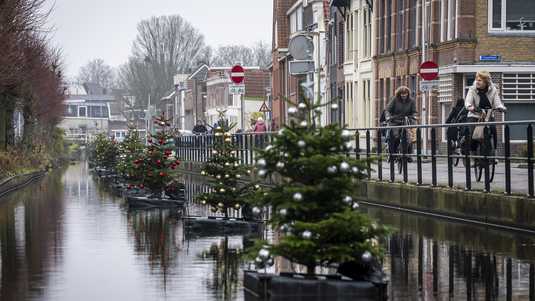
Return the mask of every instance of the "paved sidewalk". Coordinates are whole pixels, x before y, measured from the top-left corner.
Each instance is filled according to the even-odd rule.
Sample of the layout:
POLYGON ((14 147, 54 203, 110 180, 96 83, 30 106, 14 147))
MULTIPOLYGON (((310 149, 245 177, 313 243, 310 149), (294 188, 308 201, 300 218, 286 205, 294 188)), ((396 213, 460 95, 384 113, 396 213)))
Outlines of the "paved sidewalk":
MULTIPOLYGON (((528 168, 518 168, 519 163, 511 163, 511 185, 512 193, 517 194, 528 194, 528 168)), ((491 192, 505 192, 505 163, 499 162, 496 166, 494 181, 491 184, 491 192)), ((458 166, 453 168, 453 182, 454 186, 463 190, 466 186, 466 181, 465 168, 460 161, 458 166)), ((440 186, 448 186, 448 168, 446 159, 437 160, 437 184, 440 186)), ((432 184, 432 165, 430 162, 422 163, 422 178, 423 184, 432 184)), ((417 183, 417 165, 415 160, 413 163, 408 163, 408 179, 410 183, 417 183)), ((476 181, 473 167, 471 170, 472 190, 484 190, 484 174, 482 177, 482 182, 476 182, 476 181)), ((390 181, 390 164, 383 161, 383 181, 390 181)), ((403 174, 398 174, 397 165, 395 167, 395 182, 403 182, 403 174)), ((377 171, 378 167, 377 164, 372 164, 372 178, 377 180, 378 176, 377 171)))

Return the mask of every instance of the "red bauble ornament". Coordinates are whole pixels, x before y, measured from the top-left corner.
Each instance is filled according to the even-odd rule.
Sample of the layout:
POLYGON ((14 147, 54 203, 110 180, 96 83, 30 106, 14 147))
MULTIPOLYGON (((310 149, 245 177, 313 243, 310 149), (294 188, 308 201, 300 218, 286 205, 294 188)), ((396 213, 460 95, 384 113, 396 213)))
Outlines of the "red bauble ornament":
POLYGON ((154 141, 152 139, 148 139, 148 142, 151 143, 154 141))
POLYGON ((162 139, 160 141, 159 139, 159 144, 162 145, 163 145, 165 141, 162 139))
POLYGON ((180 165, 182 163, 178 160, 176 160, 175 163, 176 165, 180 165))
POLYGON ((162 177, 166 176, 166 173, 162 172, 160 172, 160 176, 162 177))
POLYGON ((156 162, 157 164, 161 164, 161 160, 157 160, 156 162))
POLYGON ((142 184, 140 184, 139 187, 140 189, 144 189, 144 185, 142 184))

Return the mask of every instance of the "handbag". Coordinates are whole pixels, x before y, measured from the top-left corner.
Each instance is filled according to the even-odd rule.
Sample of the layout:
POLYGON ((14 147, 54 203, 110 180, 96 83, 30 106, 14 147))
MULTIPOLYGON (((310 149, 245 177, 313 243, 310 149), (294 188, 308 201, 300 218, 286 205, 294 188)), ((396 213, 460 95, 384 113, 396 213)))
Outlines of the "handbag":
MULTIPOLYGON (((472 140, 484 140, 484 131, 486 126, 484 125, 480 125, 482 126, 476 126, 472 134, 472 140)), ((482 115, 478 121, 479 122, 487 122, 490 120, 491 114, 492 116, 490 109, 486 114, 482 114, 482 115)))

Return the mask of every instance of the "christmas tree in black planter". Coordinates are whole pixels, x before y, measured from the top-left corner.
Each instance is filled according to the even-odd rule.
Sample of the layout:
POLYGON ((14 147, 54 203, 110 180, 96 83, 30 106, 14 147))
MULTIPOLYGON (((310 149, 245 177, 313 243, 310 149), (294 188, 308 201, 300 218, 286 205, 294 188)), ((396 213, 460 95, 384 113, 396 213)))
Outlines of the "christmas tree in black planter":
MULTIPOLYGON (((117 165, 117 170, 121 177, 128 183, 139 181, 142 177, 143 174, 141 170, 135 162, 136 160, 140 159, 143 155, 145 147, 143 144, 138 132, 134 127, 130 127, 128 132, 124 140, 120 143, 119 148, 119 159, 117 165)), ((132 184, 130 184, 130 188, 132 188, 132 184)))
POLYGON ((105 134, 97 134, 95 140, 91 143, 93 144, 95 164, 98 168, 105 170, 105 173, 113 173, 116 171, 116 167, 118 158, 118 143, 113 139, 108 138, 105 134))
MULTIPOLYGON (((292 262, 305 266, 308 277, 313 277, 317 267, 339 267, 342 271, 346 265, 363 266, 361 274, 368 274, 370 270, 369 266, 378 266, 384 250, 377 242, 387 234, 388 230, 371 219, 365 214, 358 210, 359 204, 353 199, 359 181, 365 177, 367 170, 367 162, 350 157, 352 132, 346 130, 336 123, 323 127, 318 126, 321 112, 321 105, 304 100, 295 107, 289 107, 288 114, 293 117, 289 124, 280 130, 269 146, 258 152, 257 169, 258 175, 262 177, 276 175, 278 179, 273 187, 263 188, 255 194, 253 204, 257 212, 263 208, 271 208, 272 212, 270 223, 272 227, 282 233, 280 238, 274 245, 264 241, 258 242, 256 250, 256 262, 260 267, 273 261, 273 256, 281 256, 292 262)), ((367 279, 368 275, 359 276, 357 272, 351 276, 355 279, 367 279)))
POLYGON ((231 132, 237 124, 231 123, 225 117, 225 111, 219 111, 219 119, 215 128, 213 128, 213 146, 212 155, 203 167, 201 174, 209 178, 209 185, 211 189, 210 193, 201 194, 198 198, 202 203, 209 205, 213 212, 219 212, 224 214, 225 218, 228 218, 229 209, 244 209, 245 199, 254 186, 241 181, 242 177, 248 174, 247 168, 241 165, 237 156, 238 146, 236 139, 233 139, 231 132))
POLYGON ((180 161, 176 159, 173 153, 174 142, 173 137, 169 129, 170 125, 169 120, 162 114, 154 119, 154 123, 158 128, 156 134, 149 137, 148 141, 148 147, 140 158, 133 160, 134 168, 139 170, 143 173, 138 183, 131 183, 142 189, 148 188, 151 193, 151 197, 158 198, 166 198, 165 192, 167 187, 173 180, 173 171, 179 166, 180 161))

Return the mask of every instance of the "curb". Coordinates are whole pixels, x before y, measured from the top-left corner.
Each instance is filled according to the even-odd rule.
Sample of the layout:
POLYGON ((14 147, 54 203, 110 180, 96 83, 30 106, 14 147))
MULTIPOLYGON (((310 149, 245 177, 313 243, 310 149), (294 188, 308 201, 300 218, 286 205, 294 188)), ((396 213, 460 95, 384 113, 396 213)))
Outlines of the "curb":
POLYGON ((43 169, 42 171, 38 171, 20 175, 10 177, 0 182, 0 198, 1 198, 14 191, 24 187, 32 182, 41 178, 47 173, 43 169))

